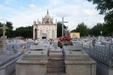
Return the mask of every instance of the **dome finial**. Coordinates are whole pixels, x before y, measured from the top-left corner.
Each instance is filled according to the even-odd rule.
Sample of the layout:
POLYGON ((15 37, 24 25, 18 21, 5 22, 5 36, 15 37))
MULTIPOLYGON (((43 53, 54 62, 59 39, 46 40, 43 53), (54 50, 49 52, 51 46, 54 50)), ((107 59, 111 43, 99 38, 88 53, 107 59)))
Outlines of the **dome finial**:
POLYGON ((47 15, 49 15, 49 10, 47 8, 47 15))

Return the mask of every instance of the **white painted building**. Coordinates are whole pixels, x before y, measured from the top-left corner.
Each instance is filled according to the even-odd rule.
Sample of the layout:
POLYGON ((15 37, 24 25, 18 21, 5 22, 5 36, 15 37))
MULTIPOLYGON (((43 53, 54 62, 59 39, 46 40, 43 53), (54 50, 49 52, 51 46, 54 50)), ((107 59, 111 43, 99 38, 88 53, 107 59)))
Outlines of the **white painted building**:
POLYGON ((49 14, 49 11, 47 11, 47 13, 45 17, 41 19, 43 20, 41 21, 37 20, 37 21, 38 22, 34 21, 33 28, 33 38, 34 40, 39 39, 45 39, 50 40, 48 39, 53 39, 57 38, 57 20, 55 24, 53 21, 53 20, 49 14))

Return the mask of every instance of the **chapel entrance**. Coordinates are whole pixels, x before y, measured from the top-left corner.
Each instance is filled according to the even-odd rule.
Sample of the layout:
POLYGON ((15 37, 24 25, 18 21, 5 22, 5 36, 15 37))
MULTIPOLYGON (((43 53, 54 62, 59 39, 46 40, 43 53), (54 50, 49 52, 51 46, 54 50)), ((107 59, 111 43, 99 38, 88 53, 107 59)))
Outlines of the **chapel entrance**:
POLYGON ((42 39, 47 39, 47 34, 45 33, 42 34, 42 39))
POLYGON ((35 41, 37 38, 37 29, 35 29, 35 41))

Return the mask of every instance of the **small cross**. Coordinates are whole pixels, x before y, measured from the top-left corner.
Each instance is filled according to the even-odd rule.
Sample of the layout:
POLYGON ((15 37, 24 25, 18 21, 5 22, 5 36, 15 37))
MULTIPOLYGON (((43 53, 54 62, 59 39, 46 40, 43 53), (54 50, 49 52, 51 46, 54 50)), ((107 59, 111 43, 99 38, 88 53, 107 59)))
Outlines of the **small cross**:
POLYGON ((0 29, 4 30, 3 31, 3 37, 5 37, 6 29, 8 29, 5 25, 4 23, 2 28, 1 26, 0 29))

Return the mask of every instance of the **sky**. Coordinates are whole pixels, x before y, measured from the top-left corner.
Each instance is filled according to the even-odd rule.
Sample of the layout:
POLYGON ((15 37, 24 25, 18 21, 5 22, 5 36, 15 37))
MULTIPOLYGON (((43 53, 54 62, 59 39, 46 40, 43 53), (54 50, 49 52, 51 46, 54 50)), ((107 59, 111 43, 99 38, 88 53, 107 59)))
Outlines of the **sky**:
POLYGON ((99 13, 100 12, 96 10, 96 5, 94 5, 90 2, 89 2, 86 0, 0 0, 0 21, 2 22, 9 21, 13 23, 14 28, 21 27, 21 26, 26 27, 24 26, 29 26, 33 25, 33 21, 36 21, 38 18, 41 22, 42 16, 43 18, 46 14, 46 13, 48 9, 51 16, 54 20, 61 21, 62 19, 63 16, 66 22, 67 21, 69 22, 64 25, 68 26, 68 29, 71 30, 75 29, 77 26, 79 24, 83 22, 87 25, 87 27, 91 28, 98 23, 103 23, 104 21, 104 15, 100 15, 99 13))

